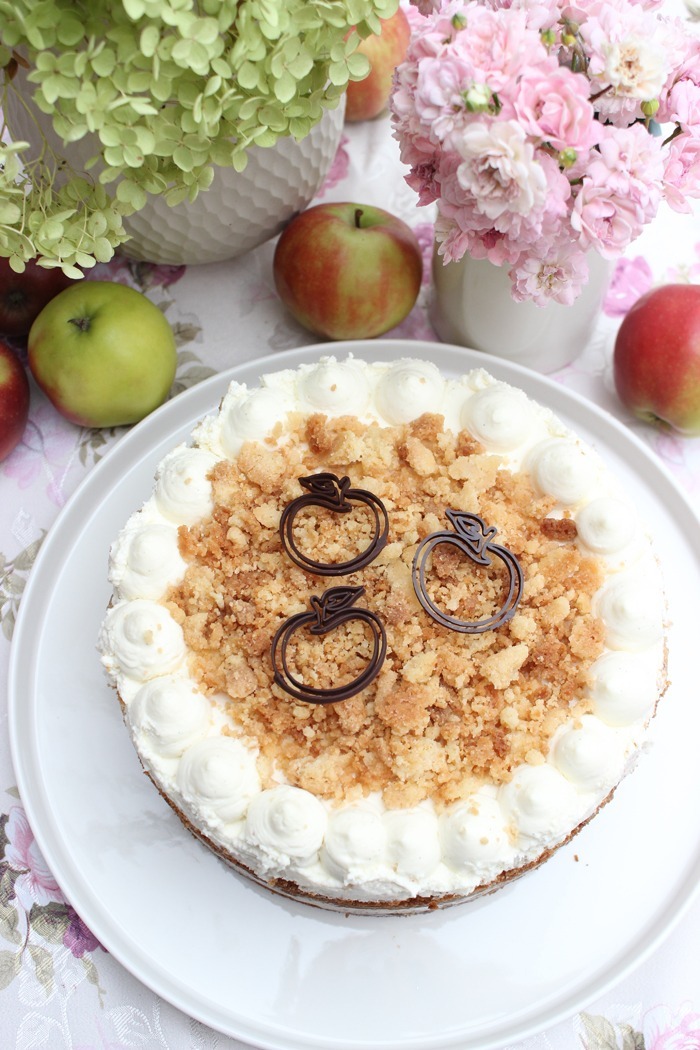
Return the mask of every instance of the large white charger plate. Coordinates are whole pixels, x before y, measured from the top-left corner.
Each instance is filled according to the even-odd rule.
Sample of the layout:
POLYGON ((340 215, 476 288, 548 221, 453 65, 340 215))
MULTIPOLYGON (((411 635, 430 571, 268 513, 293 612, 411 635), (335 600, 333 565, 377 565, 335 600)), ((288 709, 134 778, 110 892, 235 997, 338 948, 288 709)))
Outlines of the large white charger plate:
POLYGON ((697 597, 700 592, 700 526, 683 494, 640 442, 610 416, 546 378, 475 352, 429 343, 388 341, 310 346, 243 365, 185 392, 129 432, 90 474, 64 509, 43 545, 24 596, 15 633, 10 670, 10 735, 18 786, 40 848, 68 899, 107 949, 145 985, 187 1013, 222 1032, 259 1046, 284 1050, 402 1050, 455 1047, 488 1050, 531 1034, 572 1014, 623 976, 651 952, 687 908, 700 881, 700 705, 697 701, 697 597), (670 614, 670 688, 653 725, 653 745, 596 820, 542 868, 489 897, 439 913, 397 917, 345 916, 282 900, 237 876, 186 832, 143 774, 100 664, 94 643, 110 594, 106 573, 109 546, 129 514, 150 494, 155 466, 172 445, 187 438, 196 420, 214 408, 232 378, 255 387, 261 374, 315 360, 323 353, 348 354, 373 360, 418 357, 433 360, 447 375, 482 366, 548 406, 598 450, 624 482, 657 545, 665 576, 670 614))

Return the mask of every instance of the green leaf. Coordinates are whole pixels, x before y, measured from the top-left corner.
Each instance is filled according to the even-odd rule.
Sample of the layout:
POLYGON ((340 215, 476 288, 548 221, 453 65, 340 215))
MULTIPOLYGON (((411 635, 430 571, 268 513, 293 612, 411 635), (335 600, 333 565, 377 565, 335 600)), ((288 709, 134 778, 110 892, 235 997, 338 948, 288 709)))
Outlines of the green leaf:
POLYGON ((45 532, 41 537, 31 543, 16 556, 13 563, 15 571, 24 572, 28 572, 33 565, 41 545, 45 536, 45 532))
POLYGON ((97 262, 106 263, 110 261, 114 254, 114 250, 110 241, 104 237, 96 238, 92 246, 92 252, 97 262))
POLYGON ((593 1015, 581 1012, 580 1017, 583 1024, 584 1032, 584 1045, 592 1050, 618 1050, 616 1029, 612 1022, 602 1015, 593 1015))
POLYGON ((0 951, 0 989, 6 989, 19 972, 21 963, 21 957, 19 953, 14 953, 7 951, 0 951))
POLYGON ((96 74, 101 77, 109 77, 114 70, 117 61, 115 53, 112 49, 105 48, 101 53, 92 58, 91 63, 93 69, 96 74))
POLYGON ((618 1028, 622 1038, 622 1042, 620 1050, 645 1050, 645 1041, 643 1033, 635 1029, 631 1025, 625 1024, 620 1024, 618 1028))
POLYGON ((346 84, 348 80, 348 73, 347 64, 344 62, 332 62, 329 66, 328 75, 331 82, 332 83, 337 86, 342 86, 346 84))
POLYGON ((296 93, 296 82, 294 78, 290 73, 285 71, 274 83, 274 93, 281 103, 289 102, 293 98, 296 93))
POLYGON ((31 910, 29 918, 31 928, 39 936, 51 944, 62 944, 66 932, 70 923, 67 905, 53 902, 42 906, 34 905, 31 910))
POLYGON ((39 982, 45 989, 47 996, 53 991, 54 983, 54 969, 53 958, 50 952, 41 946, 29 944, 29 953, 34 966, 36 976, 39 982))
POLYGON ((354 79, 363 79, 367 77, 370 71, 371 66, 369 61, 365 55, 358 53, 354 53, 347 58, 347 66, 350 76, 354 79))
POLYGON ((194 167, 194 158, 191 150, 183 146, 178 146, 173 153, 173 160, 177 166, 177 167, 186 172, 192 171, 194 167))
POLYGON ((238 71, 237 76, 238 83, 244 90, 251 91, 258 87, 259 79, 259 72, 256 66, 251 62, 244 62, 238 71))
POLYGON ((139 46, 143 55, 147 57, 152 57, 155 53, 158 47, 161 37, 161 32, 155 25, 150 24, 143 28, 140 38, 139 46))
POLYGON ((123 7, 126 13, 132 20, 136 21, 142 17, 146 12, 146 5, 143 0, 123 0, 123 7))
POLYGON ((11 641, 13 634, 16 618, 14 610, 10 609, 9 611, 1 616, 2 632, 4 636, 7 640, 11 641))
POLYGON ((99 988, 99 979, 97 970, 91 958, 86 954, 84 954, 81 959, 82 964, 85 970, 87 980, 99 988))
POLYGON ((10 225, 17 222, 21 219, 22 211, 17 205, 9 201, 0 201, 0 223, 10 225))
POLYGON ((76 45, 84 37, 84 29, 83 25, 78 18, 71 14, 62 17, 57 27, 57 36, 58 40, 63 46, 72 47, 76 45))

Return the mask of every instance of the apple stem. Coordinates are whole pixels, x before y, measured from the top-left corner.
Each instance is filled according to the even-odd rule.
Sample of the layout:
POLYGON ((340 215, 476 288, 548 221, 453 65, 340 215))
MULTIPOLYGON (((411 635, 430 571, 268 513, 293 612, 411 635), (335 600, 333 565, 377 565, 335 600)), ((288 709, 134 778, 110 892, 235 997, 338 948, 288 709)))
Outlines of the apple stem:
POLYGON ((69 319, 69 323, 73 324, 81 331, 88 331, 90 327, 90 319, 86 317, 78 317, 69 319))
POLYGON ((360 229, 361 227, 361 220, 363 213, 362 208, 357 208, 354 214, 355 228, 360 229))

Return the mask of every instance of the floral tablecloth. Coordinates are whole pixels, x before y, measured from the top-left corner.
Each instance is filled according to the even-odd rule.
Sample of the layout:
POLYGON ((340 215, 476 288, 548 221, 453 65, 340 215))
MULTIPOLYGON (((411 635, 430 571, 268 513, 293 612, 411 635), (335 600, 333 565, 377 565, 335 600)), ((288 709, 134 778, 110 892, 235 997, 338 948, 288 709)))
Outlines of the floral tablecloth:
MULTIPOLYGON (((65 421, 33 386, 30 419, 22 442, 0 466, 0 1015, 0 1048, 18 1050, 115 1050, 123 1048, 184 1050, 243 1046, 189 1018, 145 988, 101 946, 65 898, 37 848, 17 790, 9 751, 6 678, 15 619, 36 554, 58 514, 82 479, 125 432, 80 429, 65 421)), ((216 372, 256 357, 315 342, 289 318, 276 297, 272 280, 272 242, 240 259, 201 267, 164 267, 117 260, 94 271, 91 277, 121 281, 142 290, 161 307, 177 335, 179 358, 175 394, 216 372)), ((512 1046, 507 1050, 700 1050, 700 899, 695 899, 663 943, 614 989, 552 1029, 512 1046)), ((594 336, 580 358, 553 378, 612 412, 642 439, 682 485, 700 512, 700 439, 682 440, 630 420, 616 400, 610 370, 612 346, 618 322, 637 297, 654 284, 672 280, 700 282, 700 218, 665 212, 617 266, 594 336)), ((377 204, 403 217, 416 231, 429 261, 433 238, 431 213, 416 208, 414 195, 406 185, 387 117, 367 124, 347 126, 333 166, 318 200, 349 200, 377 204)), ((427 317, 429 265, 418 305, 392 337, 436 340, 427 317)))

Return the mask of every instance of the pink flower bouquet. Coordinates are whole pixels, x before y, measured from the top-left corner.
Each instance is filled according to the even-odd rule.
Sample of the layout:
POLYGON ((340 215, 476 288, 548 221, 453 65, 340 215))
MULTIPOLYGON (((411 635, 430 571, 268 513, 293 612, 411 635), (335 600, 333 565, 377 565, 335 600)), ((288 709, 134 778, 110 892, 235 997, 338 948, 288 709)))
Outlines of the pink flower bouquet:
POLYGON ((655 216, 663 199, 676 211, 689 211, 688 197, 700 197, 700 41, 680 20, 661 14, 657 0, 466 0, 415 0, 425 18, 412 9, 412 36, 407 56, 395 73, 391 114, 403 161, 411 168, 406 180, 417 191, 420 204, 437 203, 436 239, 445 264, 466 254, 509 267, 513 298, 543 305, 552 300, 569 305, 579 294, 588 277, 587 254, 592 249, 608 260, 619 256, 655 216))

